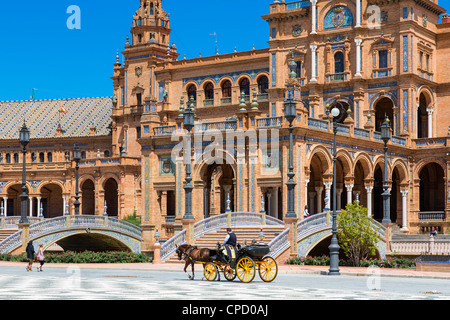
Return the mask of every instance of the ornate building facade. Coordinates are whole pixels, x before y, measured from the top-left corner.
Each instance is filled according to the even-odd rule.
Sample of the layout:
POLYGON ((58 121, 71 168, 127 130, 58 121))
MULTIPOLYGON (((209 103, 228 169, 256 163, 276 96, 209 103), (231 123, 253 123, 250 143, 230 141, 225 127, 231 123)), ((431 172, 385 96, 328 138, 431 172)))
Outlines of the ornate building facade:
MULTIPOLYGON (((450 68, 446 60, 450 57, 450 25, 448 16, 435 0, 401 0, 392 2, 320 0, 288 2, 275 0, 262 18, 267 21, 270 36, 268 48, 181 60, 176 46, 170 42, 170 20, 160 0, 141 0, 132 22, 131 38, 127 38, 121 64, 118 53, 113 75, 114 95, 112 102, 104 103, 101 112, 110 112, 109 133, 103 133, 96 123, 87 118, 74 125, 92 130, 78 136, 67 132, 58 135, 56 126, 49 135, 35 138, 45 156, 53 152, 58 164, 30 167, 37 187, 30 183, 29 190, 33 197, 44 197, 48 190, 58 198, 57 209, 74 200, 74 164, 65 160, 66 146, 85 141, 86 158, 82 164, 81 182, 83 212, 101 213, 106 197, 114 198, 114 213, 122 218, 135 212, 141 217, 149 250, 154 233, 159 230, 165 239, 182 229, 185 207, 184 188, 186 169, 180 153, 173 153, 182 139, 176 135, 183 129, 183 113, 188 106, 194 108, 196 117, 192 152, 193 214, 196 221, 231 210, 237 212, 260 212, 263 208, 268 215, 284 220, 287 210, 287 193, 289 141, 288 124, 283 116, 287 82, 291 71, 299 86, 295 93, 297 116, 294 125, 295 208, 300 220, 306 204, 312 214, 322 212, 330 203, 333 179, 333 125, 327 114, 327 106, 337 106, 340 110, 337 140, 337 209, 357 199, 377 221, 382 219, 382 200, 384 169, 384 144, 380 137, 381 124, 388 116, 392 127, 392 138, 388 145, 388 183, 391 194, 391 221, 408 233, 427 233, 432 226, 440 232, 448 232, 450 207, 450 108, 450 68), (222 161, 211 161, 211 140, 222 161), (236 133, 244 133, 244 148, 239 148, 236 133)), ((7 156, 14 158, 14 150, 2 139, 1 184, 0 197, 8 201, 16 195, 10 181, 18 180, 19 170, 5 161, 7 156)))

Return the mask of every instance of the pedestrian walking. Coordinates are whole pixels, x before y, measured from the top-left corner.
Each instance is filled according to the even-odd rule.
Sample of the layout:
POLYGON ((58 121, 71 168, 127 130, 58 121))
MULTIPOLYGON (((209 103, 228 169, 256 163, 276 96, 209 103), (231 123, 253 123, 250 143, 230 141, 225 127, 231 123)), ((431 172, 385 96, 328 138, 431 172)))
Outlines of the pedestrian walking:
POLYGON ((303 213, 304 215, 304 217, 305 219, 309 217, 310 215, 308 209, 308 205, 306 205, 303 213))
POLYGON ((34 254, 35 256, 35 252, 34 248, 32 240, 31 242, 30 240, 26 248, 26 251, 28 262, 29 260, 28 265, 26 269, 28 271, 32 271, 32 267, 34 259, 35 259, 34 254))
POLYGON ((39 249, 37 257, 38 262, 39 260, 40 266, 40 267, 36 269, 41 272, 43 271, 42 268, 44 264, 45 259, 43 247, 43 243, 39 244, 39 249))
POLYGON ((437 232, 435 228, 436 227, 433 227, 431 233, 430 231, 430 236, 436 237, 437 236, 437 232))

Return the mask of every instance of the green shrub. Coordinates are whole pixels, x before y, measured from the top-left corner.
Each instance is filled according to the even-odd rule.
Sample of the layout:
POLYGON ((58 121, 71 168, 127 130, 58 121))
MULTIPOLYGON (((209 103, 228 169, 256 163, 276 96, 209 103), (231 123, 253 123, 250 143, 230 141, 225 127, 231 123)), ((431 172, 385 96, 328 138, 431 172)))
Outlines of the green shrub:
MULTIPOLYGON (((77 253, 78 252, 67 251, 69 252, 57 253, 45 253, 45 263, 65 263, 76 264, 80 263, 84 264, 89 263, 147 263, 153 260, 144 254, 138 254, 127 252, 94 252, 88 251, 77 253)), ((24 262, 28 261, 25 254, 16 256, 8 254, 0 255, 0 261, 24 262)))

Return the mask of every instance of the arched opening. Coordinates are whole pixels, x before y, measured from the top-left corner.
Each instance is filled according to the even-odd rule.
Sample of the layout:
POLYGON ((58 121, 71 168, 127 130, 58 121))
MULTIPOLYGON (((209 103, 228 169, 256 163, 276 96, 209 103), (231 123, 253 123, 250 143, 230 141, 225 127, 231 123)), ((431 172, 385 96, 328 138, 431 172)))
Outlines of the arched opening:
POLYGON ((422 92, 419 99, 419 106, 417 112, 417 138, 428 138, 428 130, 429 132, 428 123, 428 111, 427 113, 428 104, 427 100, 424 94, 422 92))
MULTIPOLYGON (((20 196, 22 192, 22 186, 21 184, 17 184, 9 187, 7 191, 7 196, 8 198, 7 203, 7 207, 5 211, 8 217, 15 216, 21 216, 21 201, 20 196)), ((29 194, 28 188, 27 190, 27 194, 29 194)), ((27 214, 28 216, 28 211, 27 214)))
POLYGON ((262 76, 258 78, 258 93, 261 94, 266 94, 269 87, 269 82, 267 76, 262 76))
POLYGON ((243 78, 239 83, 240 89, 240 91, 241 95, 243 92, 245 96, 250 96, 250 82, 247 78, 243 78))
POLYGON ((444 212, 445 208, 445 192, 444 171, 441 166, 436 163, 429 163, 421 170, 419 175, 420 179, 420 212, 444 212))
POLYGON ((393 112, 394 105, 393 101, 389 98, 381 98, 383 99, 379 100, 375 107, 375 129, 377 132, 381 132, 381 127, 386 118, 386 116, 390 119, 392 124, 394 124, 394 110, 393 112))
POLYGON ((383 219, 383 201, 382 197, 384 180, 383 170, 381 168, 379 164, 377 164, 377 165, 374 172, 374 183, 373 196, 374 200, 373 207, 373 217, 376 221, 381 222, 383 219))
POLYGON ((210 82, 209 82, 204 86, 204 90, 205 100, 214 100, 214 85, 210 82))
POLYGON ((112 237, 107 236, 99 233, 95 233, 86 231, 86 233, 80 233, 60 240, 56 242, 64 251, 82 252, 86 251, 99 252, 113 251, 124 252, 129 252, 132 250, 130 248, 120 241, 112 237))
POLYGON ((232 85, 230 81, 229 80, 225 80, 222 85, 222 98, 231 98, 232 94, 232 85))
POLYGON ((60 186, 56 184, 47 184, 41 188, 41 197, 42 197, 41 201, 43 210, 43 214, 45 218, 50 218, 48 219, 59 217, 64 215, 65 208, 64 207, 64 202, 62 196, 62 190, 60 186))
POLYGON ((402 207, 402 198, 400 194, 400 175, 397 168, 394 168, 392 176, 392 185, 390 203, 390 218, 392 223, 396 223, 400 225, 401 225, 401 221, 402 215, 401 211, 402 207))
POLYGON ((315 214, 322 213, 324 208, 325 202, 325 192, 323 175, 328 171, 328 163, 323 153, 315 153, 311 160, 310 169, 310 181, 308 185, 308 203, 309 211, 311 215, 315 214))
POLYGON ((107 207, 107 212, 108 216, 117 217, 118 217, 118 186, 117 181, 111 178, 106 181, 106 182, 104 186, 105 196, 105 204, 107 207))
POLYGON ((82 184, 81 188, 82 208, 82 214, 85 215, 95 215, 95 188, 94 184, 91 180, 87 180, 82 184))
POLYGON ((228 198, 230 202, 229 206, 231 211, 235 212, 235 183, 236 183, 233 169, 231 165, 227 164, 213 164, 208 166, 203 176, 204 188, 204 197, 203 201, 204 205, 204 217, 206 218, 210 216, 225 213, 228 207, 228 198))
MULTIPOLYGON (((343 74, 344 72, 344 55, 342 51, 339 51, 334 54, 334 65, 335 69, 334 73, 337 74, 343 74)), ((342 79, 336 79, 335 77, 335 80, 343 80, 343 76, 342 79)))
POLYGON ((189 100, 194 99, 192 100, 197 101, 197 90, 196 86, 192 84, 192 85, 189 86, 187 90, 188 98, 189 100))

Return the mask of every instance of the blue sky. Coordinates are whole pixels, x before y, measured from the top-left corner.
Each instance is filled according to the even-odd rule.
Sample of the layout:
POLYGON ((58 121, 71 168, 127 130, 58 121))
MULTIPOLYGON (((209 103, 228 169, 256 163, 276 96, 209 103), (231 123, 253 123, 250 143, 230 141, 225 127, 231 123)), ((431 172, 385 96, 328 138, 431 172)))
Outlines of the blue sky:
MULTIPOLYGON (((140 0, 32 0, 10 1, 0 1, 0 20, 1 40, 0 60, 2 64, 2 71, 0 91, 0 100, 26 100, 30 98, 32 88, 36 88, 36 99, 99 97, 112 96, 112 74, 117 49, 123 50, 126 38, 130 31, 133 13, 139 8, 140 0), (72 5, 77 5, 81 10, 81 30, 68 30, 67 21, 71 14, 67 14, 67 8, 72 5)), ((201 52, 203 56, 213 55, 215 51, 215 38, 210 34, 217 33, 219 52, 224 53, 234 52, 234 46, 239 51, 251 50, 253 43, 257 49, 266 48, 269 35, 268 25, 260 16, 268 13, 272 0, 216 1, 197 0, 193 1, 165 0, 162 5, 171 16, 172 42, 176 43, 180 57, 195 58, 201 52)), ((440 1, 440 5, 446 8, 450 7, 450 0, 440 1)))

